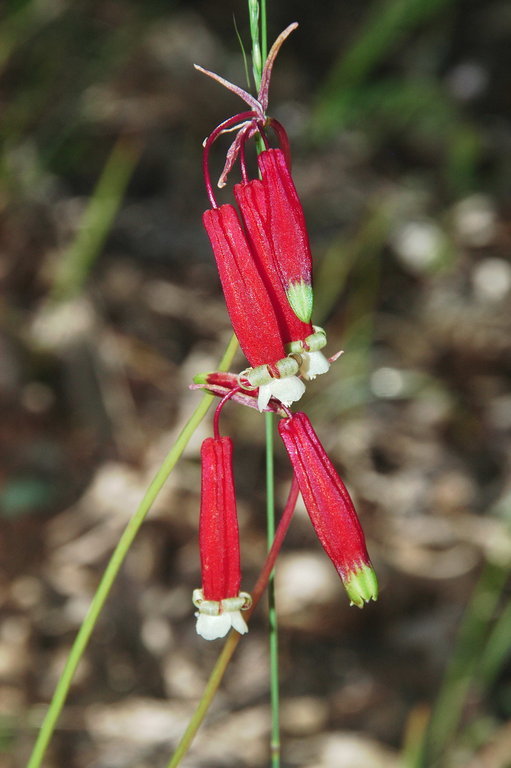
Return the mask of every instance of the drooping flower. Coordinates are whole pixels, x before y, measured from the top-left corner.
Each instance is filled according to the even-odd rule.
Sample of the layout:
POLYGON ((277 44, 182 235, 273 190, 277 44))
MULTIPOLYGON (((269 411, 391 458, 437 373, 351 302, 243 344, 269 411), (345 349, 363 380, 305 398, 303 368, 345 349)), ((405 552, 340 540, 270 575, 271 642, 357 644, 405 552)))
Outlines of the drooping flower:
POLYGON ((278 323, 287 353, 300 355, 300 373, 307 381, 329 370, 329 361, 320 351, 326 344, 326 337, 323 330, 311 325, 310 311, 312 311, 311 256, 300 203, 294 190, 294 197, 288 188, 295 189, 287 169, 285 157, 281 150, 265 150, 259 156, 258 161, 263 173, 263 180, 254 179, 237 184, 233 189, 262 278, 276 311, 278 323), (290 300, 291 293, 295 297, 302 295, 302 303, 310 300, 308 321, 299 317, 290 300), (286 173, 268 173, 264 168, 286 168, 286 173), (286 286, 304 286, 286 291, 286 286), (307 273, 309 283, 304 281, 307 273))
POLYGON ((214 437, 205 439, 201 448, 202 471, 201 486, 201 503, 199 532, 202 582, 202 589, 194 590, 193 601, 198 610, 196 630, 199 635, 209 640, 225 636, 232 627, 242 634, 249 630, 240 612, 250 607, 251 599, 248 593, 240 592, 241 576, 238 522, 232 468, 232 441, 227 437, 214 437))
POLYGON ((279 431, 291 461, 305 505, 320 542, 340 575, 352 604, 362 607, 368 600, 377 600, 378 588, 376 577, 367 552, 364 535, 352 501, 346 488, 325 451, 306 414, 297 412, 279 422, 279 431))
POLYGON ((310 245, 303 210, 283 152, 279 149, 270 149, 259 154, 258 163, 267 199, 268 213, 268 225, 273 247, 276 269, 288 300, 296 316, 305 323, 309 323, 312 315, 313 302, 312 279, 312 259, 310 245))
POLYGON ((299 369, 299 362, 286 354, 275 309, 256 264, 253 252, 247 240, 236 211, 231 204, 205 211, 203 221, 213 249, 231 322, 242 349, 252 367, 251 371, 245 373, 251 386, 259 387, 258 408, 263 411, 272 395, 287 405, 300 399, 306 387, 296 375, 299 369))

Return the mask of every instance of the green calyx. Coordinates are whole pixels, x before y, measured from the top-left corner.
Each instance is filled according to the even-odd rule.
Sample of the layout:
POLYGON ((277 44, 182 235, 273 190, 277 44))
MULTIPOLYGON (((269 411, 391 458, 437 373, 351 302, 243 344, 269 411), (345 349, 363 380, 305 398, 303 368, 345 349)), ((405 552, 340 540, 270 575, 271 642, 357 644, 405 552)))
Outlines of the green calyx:
POLYGON ((301 340, 293 341, 285 345, 286 352, 289 354, 293 353, 300 354, 307 352, 319 351, 325 347, 327 343, 326 332, 318 326, 313 326, 314 333, 301 340))
POLYGON ((289 284, 286 290, 286 295, 290 305, 297 317, 305 323, 309 323, 311 319, 313 306, 313 294, 312 285, 303 281, 289 284))
POLYGON ((362 608, 365 604, 371 600, 376 601, 378 597, 378 584, 375 572, 371 565, 363 565, 360 569, 350 574, 349 578, 343 580, 347 592, 350 599, 350 604, 362 608))

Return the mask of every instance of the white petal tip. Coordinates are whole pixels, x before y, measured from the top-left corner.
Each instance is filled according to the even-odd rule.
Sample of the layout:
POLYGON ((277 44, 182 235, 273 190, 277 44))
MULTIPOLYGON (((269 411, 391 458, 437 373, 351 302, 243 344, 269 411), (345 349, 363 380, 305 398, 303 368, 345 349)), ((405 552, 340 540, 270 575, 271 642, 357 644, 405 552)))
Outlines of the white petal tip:
POLYGON ((270 382, 259 387, 258 404, 259 411, 263 411, 266 407, 271 397, 273 397, 281 402, 287 407, 301 398, 305 391, 305 384, 296 376, 288 376, 278 379, 274 379, 270 382))
POLYGON ((210 616, 203 614, 198 614, 197 619, 196 628, 197 634, 207 640, 214 640, 225 636, 229 631, 231 627, 231 622, 229 618, 229 614, 225 613, 217 616, 210 616))
POLYGON ((199 613, 197 615, 196 631, 200 636, 209 641, 221 638, 226 636, 232 628, 241 634, 248 632, 248 627, 240 612, 241 611, 223 612, 216 616, 211 616, 199 613))
POLYGON ((330 361, 319 351, 308 352, 302 353, 302 363, 299 371, 306 380, 312 380, 328 371, 330 367, 330 361))

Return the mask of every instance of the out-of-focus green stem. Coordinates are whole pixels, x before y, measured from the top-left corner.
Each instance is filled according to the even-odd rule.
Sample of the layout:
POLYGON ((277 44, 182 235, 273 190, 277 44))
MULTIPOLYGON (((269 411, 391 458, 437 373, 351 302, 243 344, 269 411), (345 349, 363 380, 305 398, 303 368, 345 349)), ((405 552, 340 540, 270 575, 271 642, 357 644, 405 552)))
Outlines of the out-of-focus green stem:
MULTIPOLYGON (((268 590, 269 632, 270 668, 270 689, 272 725, 271 732, 271 762, 272 768, 280 768, 280 726, 279 703, 279 669, 278 646, 278 623, 275 599, 274 573, 272 572, 269 577, 268 590)), ((273 432, 273 413, 265 413, 266 437, 266 482, 267 504, 267 533, 268 549, 270 550, 275 537, 274 469, 273 432)))
POLYGON ((487 563, 476 586, 473 596, 466 610, 459 631, 456 644, 438 697, 433 710, 421 750, 414 764, 414 768, 435 768, 444 764, 446 754, 458 727, 474 671, 479 661, 485 637, 509 575, 508 569, 492 563, 487 563))
MULTIPOLYGON (((167 455, 146 492, 138 508, 126 527, 112 555, 93 598, 86 616, 75 639, 63 671, 57 685, 28 764, 26 768, 39 768, 68 694, 72 680, 121 566, 141 526, 168 477, 177 463, 190 439, 207 412, 215 396, 206 393, 179 435, 174 445, 167 455)), ((238 346, 236 337, 232 336, 219 366, 219 370, 227 370, 231 364, 238 346)))
POLYGON ((79 292, 101 250, 121 204, 125 191, 141 152, 141 143, 133 138, 120 137, 115 144, 107 161, 80 223, 80 228, 73 243, 63 255, 57 268, 49 298, 52 301, 63 301, 71 298, 79 292))

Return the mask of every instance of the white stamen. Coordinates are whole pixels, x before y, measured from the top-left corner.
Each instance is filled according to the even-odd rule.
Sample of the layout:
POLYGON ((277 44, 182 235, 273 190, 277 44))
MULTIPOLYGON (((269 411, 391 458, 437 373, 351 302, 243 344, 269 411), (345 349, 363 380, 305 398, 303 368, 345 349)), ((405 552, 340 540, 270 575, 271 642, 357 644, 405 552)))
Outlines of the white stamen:
POLYGON ((300 374, 307 380, 313 380, 318 375, 324 374, 329 370, 330 364, 327 358, 319 351, 313 351, 311 352, 301 352, 302 362, 300 369, 300 374))
POLYGON ((305 391, 305 384, 296 376, 288 376, 280 379, 272 379, 272 381, 259 387, 258 404, 259 411, 262 412, 266 407, 271 397, 275 398, 287 406, 301 398, 305 391))

